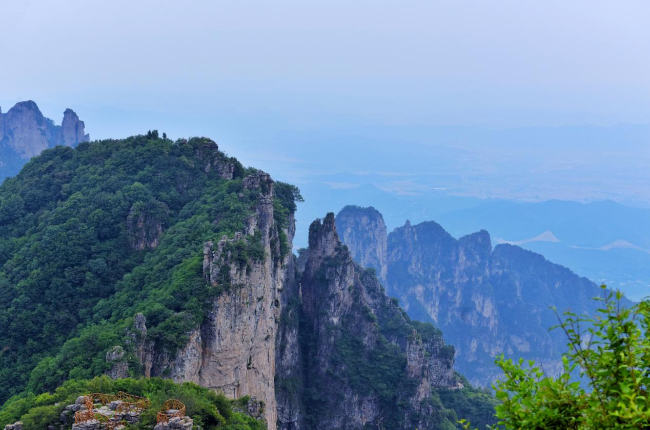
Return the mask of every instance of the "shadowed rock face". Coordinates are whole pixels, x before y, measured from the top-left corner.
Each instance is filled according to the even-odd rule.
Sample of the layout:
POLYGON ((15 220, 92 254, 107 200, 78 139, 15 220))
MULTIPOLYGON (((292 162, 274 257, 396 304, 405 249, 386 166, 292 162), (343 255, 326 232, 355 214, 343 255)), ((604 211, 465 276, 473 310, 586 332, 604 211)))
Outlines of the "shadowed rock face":
POLYGON ((62 125, 55 125, 53 121, 43 116, 38 107, 32 100, 18 103, 7 112, 3 114, 0 109, 0 154, 3 162, 0 166, 0 178, 17 173, 26 160, 41 153, 45 149, 59 145, 74 146, 81 142, 89 141, 89 135, 85 133, 85 125, 71 109, 65 109, 62 125))
POLYGON ((370 427, 434 429, 442 425, 438 407, 431 401, 432 391, 438 388, 456 388, 460 386, 453 372, 453 348, 445 345, 439 332, 430 327, 422 333, 419 326, 412 325, 401 309, 387 297, 376 277, 353 262, 349 250, 339 240, 333 213, 317 221, 310 226, 308 255, 304 270, 299 276, 298 285, 291 286, 285 291, 287 303, 283 310, 276 352, 277 367, 276 376, 279 427, 283 429, 354 429, 370 427), (376 371, 382 375, 382 383, 394 394, 388 398, 376 389, 371 368, 386 366, 392 371, 376 371), (376 361, 380 355, 385 362, 376 361))
MULTIPOLYGON (((446 341, 456 347, 456 368, 473 383, 486 386, 501 374, 494 364, 494 357, 499 354, 536 360, 552 375, 560 370, 560 355, 565 349, 566 342, 563 333, 548 330, 558 322, 550 307, 555 306, 561 312, 570 309, 575 312, 595 312, 598 303, 591 299, 602 294, 598 286, 585 278, 581 278, 565 268, 547 261, 542 256, 513 245, 498 245, 492 250, 490 235, 484 230, 456 240, 435 222, 426 222, 413 226, 408 222, 388 235, 387 242, 386 284, 389 294, 397 297, 412 318, 432 322, 442 329, 446 341)), ((357 255, 365 255, 384 245, 367 241, 361 242, 373 249, 356 251, 357 255)), ((359 215, 360 221, 348 220, 348 224, 361 229, 366 228, 363 215, 359 215)), ((352 237, 373 237, 373 232, 356 231, 352 237)))
POLYGON ((374 207, 365 208, 354 206, 345 206, 336 217, 336 226, 342 241, 349 247, 353 259, 364 267, 375 269, 380 280, 384 282, 386 278, 387 264, 387 230, 382 216, 374 207))

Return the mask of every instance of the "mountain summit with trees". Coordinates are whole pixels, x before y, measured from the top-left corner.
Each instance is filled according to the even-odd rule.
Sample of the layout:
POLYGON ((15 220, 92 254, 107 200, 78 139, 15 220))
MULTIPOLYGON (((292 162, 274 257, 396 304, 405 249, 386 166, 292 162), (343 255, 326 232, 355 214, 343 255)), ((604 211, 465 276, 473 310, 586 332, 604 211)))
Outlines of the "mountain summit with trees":
MULTIPOLYGON (((488 393, 474 389, 453 370, 454 348, 444 343, 441 332, 430 325, 412 321, 385 292, 373 272, 356 265, 338 237, 332 213, 311 225, 309 251, 299 260, 291 253, 296 206, 302 199, 296 186, 274 181, 267 173, 245 166, 221 152, 213 141, 204 137, 172 141, 155 131, 125 139, 78 143, 76 148, 57 146, 32 159, 19 174, 0 185, 0 338, 0 401, 4 402, 0 416, 9 423, 34 413, 35 408, 46 407, 53 426, 64 402, 48 400, 72 395, 68 388, 57 398, 58 387, 91 387, 93 378, 104 375, 114 378, 161 378, 194 383, 233 399, 254 396, 264 412, 258 415, 270 429, 392 428, 457 428, 459 417, 486 424, 493 423, 495 401, 488 393)), ((207 399, 206 407, 218 407, 218 399, 207 399)))

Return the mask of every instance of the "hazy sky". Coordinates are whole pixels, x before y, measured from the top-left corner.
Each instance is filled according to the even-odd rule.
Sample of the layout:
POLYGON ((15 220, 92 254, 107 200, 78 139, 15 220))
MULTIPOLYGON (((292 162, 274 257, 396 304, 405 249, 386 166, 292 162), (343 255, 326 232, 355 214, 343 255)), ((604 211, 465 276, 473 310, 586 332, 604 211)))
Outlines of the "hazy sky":
MULTIPOLYGON (((476 124, 492 126, 640 123, 650 123, 650 1, 517 1, 413 0, 306 1, 24 0, 0 0, 0 59, 0 105, 5 111, 18 100, 34 99, 46 114, 59 121, 65 107, 73 107, 89 124, 94 137, 118 136, 137 132, 161 122, 176 135, 212 133, 215 127, 239 124, 307 127, 326 124, 476 124)), ((223 133, 238 133, 239 125, 223 133)))

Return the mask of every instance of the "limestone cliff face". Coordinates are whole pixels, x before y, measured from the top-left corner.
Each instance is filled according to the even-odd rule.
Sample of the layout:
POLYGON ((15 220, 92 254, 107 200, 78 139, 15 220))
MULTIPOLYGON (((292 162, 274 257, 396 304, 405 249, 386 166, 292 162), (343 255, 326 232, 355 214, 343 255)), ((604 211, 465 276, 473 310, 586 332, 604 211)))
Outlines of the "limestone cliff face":
POLYGON ((374 268, 380 280, 384 281, 387 273, 387 230, 382 215, 372 207, 364 208, 356 206, 346 206, 336 215, 336 226, 342 241, 347 245, 354 260, 365 268, 374 268))
POLYGON ((130 245, 134 250, 154 249, 158 246, 160 237, 166 224, 169 210, 165 204, 155 201, 147 205, 141 202, 135 204, 131 207, 126 222, 130 245))
POLYGON ((0 149, 4 148, 4 152, 10 151, 23 159, 27 159, 39 154, 45 149, 59 145, 72 146, 89 140, 89 135, 85 134, 85 125, 71 109, 65 109, 62 126, 55 125, 53 121, 43 116, 38 107, 32 100, 18 103, 5 114, 0 113, 0 149))
MULTIPOLYGON (((548 374, 560 371, 560 355, 564 351, 566 341, 561 333, 548 330, 558 322, 550 307, 555 306, 561 311, 570 309, 575 312, 594 312, 597 304, 591 299, 601 294, 599 288, 587 279, 579 277, 566 268, 548 262, 541 256, 512 245, 499 245, 492 249, 490 237, 485 230, 455 240, 439 224, 427 222, 412 226, 408 221, 404 226, 389 234, 388 241, 386 286, 390 295, 396 296, 412 318, 432 322, 442 329, 446 341, 456 347, 456 368, 474 384, 487 386, 500 375, 498 368, 493 364, 495 356, 501 353, 535 360, 543 365, 548 374)), ((357 232, 356 236, 364 236, 365 232, 357 232)), ((364 224, 360 222, 357 226, 364 229, 364 224)))
POLYGON ((73 146, 81 142, 87 141, 89 140, 89 136, 85 134, 85 125, 83 121, 81 121, 75 112, 68 108, 64 111, 64 115, 61 128, 61 136, 62 144, 68 146, 73 146))
MULTIPOLYGON (((189 381, 214 389, 232 398, 250 395, 263 402, 263 416, 270 429, 274 429, 276 422, 276 402, 274 382, 276 368, 275 345, 281 309, 280 295, 285 283, 290 280, 293 269, 291 254, 280 259, 280 229, 274 218, 273 207, 274 184, 268 174, 261 172, 244 179, 244 188, 259 192, 255 214, 249 218, 245 231, 237 233, 232 239, 225 237, 215 244, 210 242, 205 245, 203 267, 205 280, 225 290, 215 300, 205 322, 191 333, 187 345, 172 357, 165 351, 146 341, 139 342, 138 352, 147 376, 168 376, 178 382, 189 381), (237 253, 238 245, 246 245, 259 240, 265 255, 259 259, 249 258, 243 261, 237 253)), ((294 233, 293 218, 284 232, 291 242, 294 233)))
POLYGON ((310 226, 308 257, 305 268, 298 281, 297 295, 283 311, 278 347, 278 370, 276 378, 279 429, 357 429, 366 426, 392 428, 438 428, 441 422, 434 412, 438 407, 430 398, 435 387, 459 388, 453 372, 453 348, 445 345, 439 332, 422 334, 385 294, 376 277, 353 262, 350 252, 339 240, 332 213, 322 221, 316 221, 310 226))
POLYGON ((4 116, 4 133, 3 143, 20 156, 24 158, 29 158, 38 154, 45 149, 49 147, 49 143, 55 133, 54 125, 50 122, 46 120, 34 102, 28 101, 18 103, 7 112, 4 116))
MULTIPOLYGON (((375 274, 356 264, 346 246, 339 240, 333 213, 310 226, 309 246, 300 272, 293 255, 282 255, 281 238, 286 235, 290 243, 294 235, 293 216, 285 230, 281 229, 274 215, 274 183, 266 173, 260 172, 242 179, 243 188, 257 193, 256 206, 242 231, 213 243, 205 243, 203 269, 206 281, 221 289, 203 323, 189 333, 187 343, 172 354, 147 337, 146 319, 137 314, 129 343, 140 360, 146 376, 166 376, 178 382, 191 381, 223 393, 232 398, 250 395, 260 402, 255 416, 265 420, 270 429, 302 430, 355 429, 370 427, 401 429, 434 429, 450 424, 435 391, 461 388, 453 369, 454 348, 444 343, 441 333, 432 326, 411 321, 395 302, 386 296, 375 274), (251 244, 264 252, 241 254, 242 249, 252 250, 251 244)), ((112 351, 110 375, 121 375, 125 369, 119 351, 112 351)), ((215 166, 208 156, 206 166, 215 166)))

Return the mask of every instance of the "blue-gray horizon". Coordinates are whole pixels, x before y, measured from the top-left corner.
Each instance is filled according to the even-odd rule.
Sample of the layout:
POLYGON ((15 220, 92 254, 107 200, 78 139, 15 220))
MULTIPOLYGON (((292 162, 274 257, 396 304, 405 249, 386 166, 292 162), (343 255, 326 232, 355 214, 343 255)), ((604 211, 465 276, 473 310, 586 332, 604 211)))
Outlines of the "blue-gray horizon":
POLYGON ((474 125, 501 127, 636 123, 647 124, 650 111, 650 57, 644 54, 650 31, 645 24, 650 5, 642 1, 618 2, 594 1, 526 3, 520 2, 420 1, 398 2, 257 2, 117 0, 91 2, 76 0, 57 2, 36 0, 3 4, 1 51, 6 65, 0 69, 0 105, 5 111, 19 100, 34 99, 46 115, 56 118, 69 106, 91 117, 107 117, 105 128, 93 120, 96 138, 141 132, 141 122, 164 121, 176 114, 178 135, 198 132, 191 118, 221 122, 256 121, 298 128, 352 124, 431 125, 474 125))

